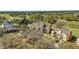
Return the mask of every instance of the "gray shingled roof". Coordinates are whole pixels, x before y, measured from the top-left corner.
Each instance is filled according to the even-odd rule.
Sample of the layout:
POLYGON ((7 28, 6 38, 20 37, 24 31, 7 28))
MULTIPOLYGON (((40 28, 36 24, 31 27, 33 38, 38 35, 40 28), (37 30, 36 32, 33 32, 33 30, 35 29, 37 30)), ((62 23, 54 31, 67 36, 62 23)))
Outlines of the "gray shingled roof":
POLYGON ((16 28, 9 22, 5 22, 1 25, 3 25, 5 30, 15 30, 16 28))

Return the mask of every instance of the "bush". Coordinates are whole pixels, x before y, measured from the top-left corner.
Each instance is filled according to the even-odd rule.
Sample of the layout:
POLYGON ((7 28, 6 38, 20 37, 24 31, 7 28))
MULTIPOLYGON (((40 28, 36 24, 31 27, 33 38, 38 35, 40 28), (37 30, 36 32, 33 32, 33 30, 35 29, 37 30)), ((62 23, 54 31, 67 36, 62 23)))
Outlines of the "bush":
POLYGON ((66 26, 67 24, 65 20, 58 20, 56 23, 56 27, 58 28, 62 28, 66 26))
POLYGON ((70 42, 66 41, 68 42, 64 42, 60 44, 60 48, 63 49, 78 49, 79 47, 79 46, 78 46, 74 43, 70 42))

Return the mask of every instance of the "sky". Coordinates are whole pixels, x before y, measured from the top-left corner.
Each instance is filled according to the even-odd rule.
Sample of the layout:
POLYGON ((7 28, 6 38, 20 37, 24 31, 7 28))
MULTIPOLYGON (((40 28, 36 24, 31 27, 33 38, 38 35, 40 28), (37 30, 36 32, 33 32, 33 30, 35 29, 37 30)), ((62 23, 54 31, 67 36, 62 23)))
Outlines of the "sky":
POLYGON ((60 10, 79 10, 79 6, 78 8, 79 4, 79 1, 77 0, 0 0, 0 11, 47 11, 60 10))

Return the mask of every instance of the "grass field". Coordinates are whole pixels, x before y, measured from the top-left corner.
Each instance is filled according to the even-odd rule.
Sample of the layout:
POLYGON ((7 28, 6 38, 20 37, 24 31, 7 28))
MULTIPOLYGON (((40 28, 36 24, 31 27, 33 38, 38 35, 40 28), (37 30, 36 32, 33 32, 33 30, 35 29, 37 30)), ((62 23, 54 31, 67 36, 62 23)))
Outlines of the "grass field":
POLYGON ((79 37, 79 22, 73 21, 72 22, 68 22, 69 26, 69 28, 72 32, 75 37, 79 37))
POLYGON ((75 29, 71 28, 70 29, 72 32, 74 36, 79 37, 79 29, 75 29))

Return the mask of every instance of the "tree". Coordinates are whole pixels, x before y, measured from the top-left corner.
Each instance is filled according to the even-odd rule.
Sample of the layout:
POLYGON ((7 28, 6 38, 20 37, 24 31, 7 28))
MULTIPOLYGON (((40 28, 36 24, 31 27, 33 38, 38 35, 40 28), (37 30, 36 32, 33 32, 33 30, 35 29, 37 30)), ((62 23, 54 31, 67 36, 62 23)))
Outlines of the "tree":
POLYGON ((55 24, 57 20, 58 19, 50 19, 48 22, 52 24, 55 24))
POLYGON ((35 14, 30 15, 30 21, 42 21, 43 20, 43 16, 41 14, 37 13, 35 14))
POLYGON ((65 20, 58 20, 56 23, 56 27, 58 28, 62 28, 66 26, 67 24, 65 20))

